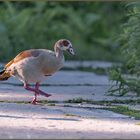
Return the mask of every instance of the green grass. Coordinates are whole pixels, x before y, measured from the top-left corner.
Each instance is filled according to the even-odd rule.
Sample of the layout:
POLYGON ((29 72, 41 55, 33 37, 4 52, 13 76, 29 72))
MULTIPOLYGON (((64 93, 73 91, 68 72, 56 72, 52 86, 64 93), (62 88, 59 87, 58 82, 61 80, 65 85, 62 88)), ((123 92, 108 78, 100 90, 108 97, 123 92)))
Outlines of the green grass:
POLYGON ((27 101, 13 101, 3 100, 5 101, 0 101, 2 103, 11 103, 24 104, 29 104, 31 102, 27 101))
POLYGON ((44 104, 49 104, 50 106, 54 106, 56 102, 57 104, 58 102, 59 101, 51 100, 41 100, 37 102, 44 104))
POLYGON ((106 107, 104 108, 103 106, 101 109, 112 111, 116 113, 118 113, 129 116, 134 117, 136 119, 140 119, 140 111, 129 109, 128 107, 124 106, 115 106, 111 104, 114 104, 112 103, 121 104, 128 104, 126 105, 131 104, 135 104, 140 103, 140 99, 134 100, 128 99, 130 100, 118 100, 104 101, 105 100, 100 101, 86 100, 85 100, 81 98, 77 98, 75 99, 71 99, 73 100, 64 101, 67 103, 84 103, 82 102, 87 103, 89 103, 99 105, 111 106, 111 105, 113 106, 110 108, 109 106, 108 108, 106 107))
POLYGON ((140 119, 140 111, 134 110, 131 109, 125 106, 115 106, 117 107, 109 108, 104 108, 107 110, 112 111, 116 113, 118 113, 129 116, 134 117, 136 119, 140 119))
MULTIPOLYGON (((2 103, 11 103, 24 104, 30 104, 32 102, 30 101, 14 101, 2 100, 4 101, 0 101, 2 103)), ((38 103, 47 104, 49 105, 47 106, 55 106, 55 103, 57 103, 57 101, 49 100, 43 100, 41 101, 37 101, 38 103)))
POLYGON ((75 116, 79 117, 81 116, 73 115, 75 114, 66 113, 65 116, 75 116))
MULTIPOLYGON (((66 103, 86 103, 98 105, 104 105, 108 106, 114 104, 134 104, 132 105, 138 104, 140 103, 140 99, 134 100, 130 99, 124 100, 120 100, 116 99, 108 101, 109 100, 101 100, 99 101, 89 100, 81 98, 73 98, 75 99, 71 99, 64 101, 61 102, 66 103)), ((51 106, 55 106, 55 103, 59 103, 59 101, 53 100, 42 100, 38 101, 38 103, 47 104, 51 106)), ((27 101, 13 101, 3 100, 5 101, 0 101, 0 102, 13 103, 24 104, 28 104, 31 102, 27 101)), ((65 105, 66 107, 70 105, 65 105)))
POLYGON ((85 101, 88 101, 81 98, 73 98, 75 99, 70 99, 66 101, 63 102, 68 103, 81 103, 85 101))
POLYGON ((124 100, 120 100, 116 99, 108 101, 109 100, 102 100, 98 101, 90 100, 86 100, 82 98, 73 98, 75 99, 71 99, 63 102, 68 103, 89 103, 99 105, 110 105, 114 103, 117 104, 136 104, 140 103, 140 99, 134 100, 130 99, 124 100))
POLYGON ((50 104, 46 104, 49 106, 55 106, 55 103, 48 103, 50 104))

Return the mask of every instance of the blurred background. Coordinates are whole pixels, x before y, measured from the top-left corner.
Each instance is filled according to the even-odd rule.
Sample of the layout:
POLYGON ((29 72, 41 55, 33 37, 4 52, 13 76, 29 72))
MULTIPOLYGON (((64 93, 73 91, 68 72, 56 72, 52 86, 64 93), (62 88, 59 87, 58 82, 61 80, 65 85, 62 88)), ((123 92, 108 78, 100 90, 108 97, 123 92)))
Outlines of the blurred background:
POLYGON ((111 93, 118 92, 122 95, 126 94, 130 91, 140 95, 140 46, 139 48, 140 40, 140 1, 132 2, 121 2, 123 1, 111 2, 70 2, 72 1, 67 2, 53 1, 29 2, 31 1, 13 2, 4 1, 0 3, 0 62, 5 63, 13 58, 20 52, 27 49, 34 48, 45 48, 53 50, 53 47, 56 41, 62 38, 70 39, 76 52, 76 57, 71 57, 65 54, 66 62, 71 62, 67 60, 76 60, 71 63, 66 63, 67 67, 66 66, 62 69, 69 70, 76 70, 93 72, 97 74, 103 75, 107 75, 111 80, 115 81, 118 86, 110 90, 111 93), (82 61, 86 61, 85 65, 80 65, 84 62, 82 61), (78 61, 79 65, 78 66, 74 62, 78 61), (70 67, 74 64, 74 68, 70 67), (120 65, 115 65, 119 63, 120 65))
POLYGON ((120 50, 120 45, 118 40, 118 36, 121 31, 120 24, 124 22, 127 18, 124 16, 125 10, 125 2, 53 2, 49 1, 47 2, 43 1, 39 2, 0 2, 0 62, 6 62, 23 50, 33 48, 44 48, 53 49, 54 44, 58 39, 65 38, 69 39, 73 44, 74 49, 76 50, 77 54, 76 56, 72 58, 65 54, 66 59, 75 60, 88 60, 115 61, 121 61, 120 50))

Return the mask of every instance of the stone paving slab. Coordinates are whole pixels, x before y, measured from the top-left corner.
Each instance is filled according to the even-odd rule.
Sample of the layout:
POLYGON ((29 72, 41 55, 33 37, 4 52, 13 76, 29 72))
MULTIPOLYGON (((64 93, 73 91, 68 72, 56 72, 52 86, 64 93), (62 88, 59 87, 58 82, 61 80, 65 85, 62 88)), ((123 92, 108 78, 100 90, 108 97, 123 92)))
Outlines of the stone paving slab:
MULTIPOLYGON (((44 80, 43 84, 40 88, 44 91, 50 94, 52 94, 52 96, 48 98, 41 96, 39 96, 39 100, 52 100, 63 101, 75 98, 81 98, 89 100, 93 100, 97 101, 104 100, 112 100, 117 99, 121 100, 132 99, 140 99, 140 97, 126 95, 122 97, 109 96, 105 95, 110 87, 110 83, 107 77, 108 76, 99 76, 95 74, 89 72, 69 71, 59 71, 54 75, 45 80, 44 80)), ((33 93, 26 90, 22 87, 23 84, 18 80, 17 79, 13 77, 6 81, 0 81, 0 101, 5 100, 18 100, 22 101, 26 100, 29 101, 33 97, 33 93)))
MULTIPOLYGON (((0 81, 0 101, 5 101, 0 103, 0 129, 1 127, 0 136, 2 138, 52 138, 56 139, 59 138, 71 138, 86 139, 90 138, 95 139, 100 138, 126 138, 135 139, 140 137, 140 126, 135 124, 140 121, 135 120, 124 115, 119 114, 109 111, 97 108, 94 106, 90 105, 90 110, 88 104, 80 106, 72 103, 70 107, 66 106, 69 104, 59 103, 55 104, 55 106, 50 106, 43 104, 36 105, 17 103, 5 103, 8 101, 30 101, 33 97, 33 93, 25 90, 21 85, 22 85, 17 79, 12 78, 5 82, 0 81)), ((105 93, 110 86, 107 76, 99 76, 95 74, 87 72, 71 71, 59 71, 59 72, 45 80, 44 81, 41 87, 42 90, 52 94, 52 96, 48 98, 41 96, 39 96, 38 100, 50 100, 63 101, 75 98, 91 99, 97 101, 101 100, 128 99, 133 99, 132 96, 117 97, 111 96, 106 96, 105 93)))
MULTIPOLYGON (((66 101, 72 99, 81 98, 86 100, 101 101, 105 101, 120 100, 125 100, 134 99, 132 100, 140 99, 140 97, 136 97, 128 96, 127 95, 123 97, 107 96, 105 93, 105 91, 107 91, 109 87, 110 86, 42 86, 41 89, 42 90, 52 95, 48 98, 47 98, 43 96, 38 96, 38 100, 49 100, 62 101, 66 101)), ((0 101, 6 101, 4 100, 11 101, 31 101, 34 95, 33 93, 26 90, 21 86, 5 85, 0 85, 0 101)))
POLYGON ((94 139, 101 138, 140 138, 140 126, 135 124, 139 122, 138 121, 131 119, 123 117, 123 115, 116 117, 115 113, 108 111, 104 112, 104 110, 94 110, 94 111, 76 108, 69 108, 41 105, 36 105, 36 106, 28 104, 3 103, 0 103, 0 127, 1 129, 0 134, 1 138, 46 138, 44 139, 52 138, 56 139, 59 138, 75 138, 86 139, 90 138, 94 139), (72 114, 71 116, 66 115, 68 114, 72 114), (115 117, 109 118, 114 115, 115 117), (99 116, 101 118, 95 118, 99 116), (110 117, 108 118, 105 117, 110 117))

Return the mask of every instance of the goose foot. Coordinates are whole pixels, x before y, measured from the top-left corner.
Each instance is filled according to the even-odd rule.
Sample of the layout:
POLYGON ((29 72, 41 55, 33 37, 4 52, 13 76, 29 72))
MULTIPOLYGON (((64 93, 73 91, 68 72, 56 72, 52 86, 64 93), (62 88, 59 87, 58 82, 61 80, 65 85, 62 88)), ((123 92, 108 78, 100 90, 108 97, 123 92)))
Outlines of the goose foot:
POLYGON ((31 102, 31 104, 36 105, 37 103, 36 99, 33 99, 31 102))
POLYGON ((40 95, 42 95, 46 97, 48 97, 52 95, 47 93, 46 93, 38 89, 40 95))
POLYGON ((36 105, 37 103, 37 97, 38 93, 36 92, 35 91, 35 96, 31 102, 31 104, 36 105))

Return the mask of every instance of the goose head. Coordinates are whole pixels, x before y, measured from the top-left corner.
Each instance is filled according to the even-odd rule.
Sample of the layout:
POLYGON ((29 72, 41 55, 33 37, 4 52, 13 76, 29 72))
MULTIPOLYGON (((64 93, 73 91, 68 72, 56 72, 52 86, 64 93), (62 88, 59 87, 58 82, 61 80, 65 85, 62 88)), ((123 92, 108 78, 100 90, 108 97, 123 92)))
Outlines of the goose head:
POLYGON ((70 55, 75 55, 75 53, 73 49, 72 44, 69 40, 65 39, 60 39, 62 40, 58 40, 56 43, 56 45, 60 50, 68 52, 70 55))

